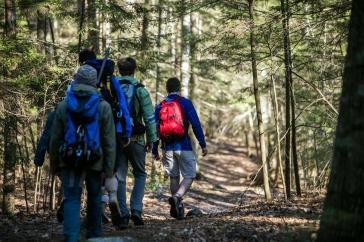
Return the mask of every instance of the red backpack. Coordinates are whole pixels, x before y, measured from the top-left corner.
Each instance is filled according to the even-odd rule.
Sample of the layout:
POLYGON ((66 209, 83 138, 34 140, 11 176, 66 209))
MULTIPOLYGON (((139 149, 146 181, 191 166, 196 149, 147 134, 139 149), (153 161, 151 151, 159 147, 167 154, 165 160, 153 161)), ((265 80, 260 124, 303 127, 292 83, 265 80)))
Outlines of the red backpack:
POLYGON ((177 97, 175 100, 166 102, 165 100, 161 102, 161 108, 159 116, 159 130, 160 138, 164 141, 171 142, 179 139, 183 137, 186 133, 185 129, 185 125, 183 115, 183 111, 181 106, 178 101, 182 97, 177 97))

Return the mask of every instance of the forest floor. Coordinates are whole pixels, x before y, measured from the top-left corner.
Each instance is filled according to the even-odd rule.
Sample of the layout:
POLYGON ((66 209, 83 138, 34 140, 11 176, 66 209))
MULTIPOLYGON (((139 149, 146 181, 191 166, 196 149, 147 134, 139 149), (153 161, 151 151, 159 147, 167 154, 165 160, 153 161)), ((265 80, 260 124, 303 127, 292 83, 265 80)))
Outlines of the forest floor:
MULTIPOLYGON (((318 228, 324 194, 317 192, 304 193, 302 197, 295 197, 288 202, 284 202, 282 193, 274 192, 275 199, 270 202, 265 201, 262 186, 251 186, 248 176, 259 169, 259 165, 247 156, 246 149, 236 142, 226 141, 224 142, 209 142, 209 148, 210 154, 200 162, 200 167, 202 179, 195 181, 190 191, 184 200, 186 212, 196 207, 202 211, 202 215, 189 217, 182 221, 178 221, 169 217, 169 206, 167 202, 169 194, 167 185, 146 192, 144 202, 145 206, 144 213, 145 225, 137 227, 131 224, 128 229, 121 231, 115 230, 111 224, 104 224, 104 235, 110 239, 105 241, 254 241, 269 242, 280 241, 284 242, 293 241, 307 242, 315 240, 318 228)), ((0 215, 0 241, 62 241, 62 225, 57 223, 54 213, 38 215, 30 215, 20 212, 14 218, 6 218, 0 215)))

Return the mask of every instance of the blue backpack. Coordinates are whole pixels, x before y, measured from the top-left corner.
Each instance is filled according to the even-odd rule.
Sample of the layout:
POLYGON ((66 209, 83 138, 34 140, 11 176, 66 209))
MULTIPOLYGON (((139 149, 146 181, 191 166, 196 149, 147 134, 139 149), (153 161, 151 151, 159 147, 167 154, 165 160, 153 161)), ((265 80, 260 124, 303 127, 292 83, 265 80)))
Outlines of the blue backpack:
MULTIPOLYGON (((97 84, 101 94, 105 100, 109 103, 112 109, 116 126, 116 132, 119 138, 121 136, 126 136, 126 132, 125 128, 126 124, 123 125, 123 121, 122 119, 123 113, 120 106, 120 96, 123 95, 120 85, 117 79, 113 75, 115 62, 110 59, 105 59, 103 72, 101 74, 100 82, 97 84)), ((86 64, 90 65, 96 69, 99 76, 104 59, 94 59, 93 60, 89 60, 86 64)))
MULTIPOLYGON (((122 89, 123 88, 126 98, 128 108, 130 116, 132 128, 132 134, 135 135, 140 135, 144 134, 146 130, 145 125, 139 122, 137 118, 141 118, 137 116, 135 108, 135 102, 138 102, 140 108, 141 103, 137 93, 138 88, 144 87, 144 85, 139 83, 135 84, 128 80, 120 78, 119 82, 122 89)), ((141 113, 139 110, 139 115, 140 117, 141 113)))
POLYGON ((71 87, 67 92, 66 100, 67 106, 66 122, 65 137, 64 135, 65 142, 61 149, 61 156, 64 162, 70 166, 76 168, 88 167, 92 165, 101 158, 100 132, 99 119, 99 108, 100 98, 97 92, 90 94, 74 93, 71 87))

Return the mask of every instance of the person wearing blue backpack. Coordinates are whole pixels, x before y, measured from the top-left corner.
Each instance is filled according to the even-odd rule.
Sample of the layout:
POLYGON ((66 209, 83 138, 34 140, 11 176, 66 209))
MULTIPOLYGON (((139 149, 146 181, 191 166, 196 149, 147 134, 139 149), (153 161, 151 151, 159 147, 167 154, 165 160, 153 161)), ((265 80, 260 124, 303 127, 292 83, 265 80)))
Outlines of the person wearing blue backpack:
MULTIPOLYGON (((155 113, 158 134, 161 141, 161 147, 163 152, 162 161, 166 175, 170 176, 170 191, 172 196, 168 200, 170 207, 170 215, 179 220, 184 219, 184 206, 182 202, 184 196, 191 186, 196 175, 196 161, 188 131, 190 125, 201 147, 203 156, 207 156, 207 151, 205 137, 200 122, 199 118, 192 102, 188 99, 180 95, 181 88, 181 84, 178 78, 173 77, 167 80, 166 87, 168 95, 160 104, 156 106, 155 113), (183 179, 180 183, 180 175, 182 175, 183 179)), ((158 150, 159 140, 153 144, 152 154, 156 160, 160 159, 158 150)))
MULTIPOLYGON (((117 140, 116 141, 118 151, 129 145, 132 132, 131 120, 129 113, 128 105, 124 91, 114 73, 114 61, 107 58, 101 59, 97 59, 95 53, 90 50, 82 50, 79 55, 79 62, 90 65, 97 70, 99 78, 97 85, 100 93, 107 102, 111 105, 114 116, 117 140)), ((118 180, 121 181, 120 177, 115 176, 111 179, 105 179, 105 185, 103 188, 104 194, 102 197, 102 214, 104 222, 109 220, 105 213, 105 204, 108 203, 110 208, 112 221, 115 226, 119 226, 122 222, 121 213, 117 197, 118 180)))
POLYGON ((86 181, 87 195, 87 207, 86 238, 101 237, 101 192, 102 174, 110 178, 114 176, 114 166, 116 151, 115 138, 115 126, 112 111, 110 105, 101 98, 96 87, 97 81, 97 71, 92 67, 88 65, 82 65, 78 70, 64 100, 57 105, 55 116, 53 123, 50 145, 50 158, 54 173, 60 173, 64 192, 64 227, 63 231, 66 242, 79 241, 80 237, 80 204, 83 182, 86 181))
POLYGON ((142 216, 144 191, 147 174, 145 168, 146 151, 150 151, 152 145, 157 139, 153 105, 148 90, 134 77, 137 66, 135 59, 128 57, 118 61, 118 66, 121 76, 117 77, 126 95, 132 126, 132 134, 131 143, 122 149, 117 150, 116 168, 118 178, 120 178, 118 186, 118 198, 122 216, 122 220, 119 226, 120 229, 128 228, 129 218, 134 221, 134 225, 143 225, 144 223, 142 216), (126 201, 126 183, 129 161, 132 167, 132 171, 134 178, 134 185, 131 193, 130 202, 130 213, 126 201))

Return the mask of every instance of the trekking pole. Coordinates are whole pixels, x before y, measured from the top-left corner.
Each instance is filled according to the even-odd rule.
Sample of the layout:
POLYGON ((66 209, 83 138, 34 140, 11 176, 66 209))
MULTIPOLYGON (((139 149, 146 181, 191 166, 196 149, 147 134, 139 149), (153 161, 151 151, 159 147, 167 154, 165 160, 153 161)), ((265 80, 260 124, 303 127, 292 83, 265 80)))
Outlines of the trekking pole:
POLYGON ((107 49, 106 47, 104 54, 104 58, 101 66, 100 71, 98 74, 97 82, 98 86, 100 83, 102 74, 105 67, 106 61, 106 60, 108 57, 110 53, 110 47, 108 47, 107 49))

